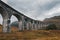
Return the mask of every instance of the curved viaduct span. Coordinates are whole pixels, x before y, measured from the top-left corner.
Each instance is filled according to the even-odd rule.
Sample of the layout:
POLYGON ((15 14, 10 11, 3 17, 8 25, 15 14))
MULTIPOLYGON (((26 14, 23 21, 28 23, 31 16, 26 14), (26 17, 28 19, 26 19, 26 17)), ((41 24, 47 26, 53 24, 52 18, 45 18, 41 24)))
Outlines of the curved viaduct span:
POLYGON ((19 29, 18 27, 19 31, 26 30, 34 30, 41 29, 41 26, 44 26, 41 24, 42 22, 32 19, 22 14, 11 7, 5 3, 0 0, 0 14, 2 15, 3 21, 3 30, 2 28, 3 32, 11 32, 10 20, 12 15, 13 15, 18 19, 19 23, 19 29))

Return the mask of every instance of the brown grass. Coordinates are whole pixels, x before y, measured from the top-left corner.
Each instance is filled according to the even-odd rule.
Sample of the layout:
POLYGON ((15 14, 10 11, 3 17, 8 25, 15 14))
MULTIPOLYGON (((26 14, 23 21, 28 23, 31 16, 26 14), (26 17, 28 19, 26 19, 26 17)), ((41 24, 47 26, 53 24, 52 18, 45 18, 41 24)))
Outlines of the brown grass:
MULTIPOLYGON (((16 31, 9 33, 3 33, 0 31, 0 36, 0 40, 60 40, 60 30, 40 30, 28 31, 24 30, 26 31, 20 32, 16 31)), ((15 29, 18 30, 15 28, 16 29, 12 28, 14 31, 15 29)), ((0 29, 1 30, 3 29, 0 29)))

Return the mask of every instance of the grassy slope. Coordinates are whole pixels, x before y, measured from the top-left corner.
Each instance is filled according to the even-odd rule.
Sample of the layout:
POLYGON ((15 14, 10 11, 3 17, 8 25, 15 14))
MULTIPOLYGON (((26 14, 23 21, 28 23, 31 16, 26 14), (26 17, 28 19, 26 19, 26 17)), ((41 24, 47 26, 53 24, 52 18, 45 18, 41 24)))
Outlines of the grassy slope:
MULTIPOLYGON (((26 31, 26 30, 22 32, 11 32, 11 33, 3 33, 0 31, 0 40, 60 40, 60 31, 59 30, 49 30, 49 31, 48 30, 37 30, 37 31, 36 30, 35 31, 26 31)), ((14 29, 13 27, 12 29, 14 29)), ((0 29, 0 30, 2 30, 0 29)), ((0 27, 1 28, 1 27, 0 27)))

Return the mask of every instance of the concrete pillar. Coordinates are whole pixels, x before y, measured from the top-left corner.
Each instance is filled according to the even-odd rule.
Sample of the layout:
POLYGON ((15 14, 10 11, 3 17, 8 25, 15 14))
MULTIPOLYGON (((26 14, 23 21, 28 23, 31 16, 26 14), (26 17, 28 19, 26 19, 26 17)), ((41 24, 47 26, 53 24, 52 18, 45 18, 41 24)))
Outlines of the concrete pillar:
POLYGON ((21 16, 21 20, 19 22, 19 31, 25 30, 24 29, 24 16, 21 16))
POLYGON ((32 29, 32 20, 31 22, 31 31, 32 29))
POLYGON ((29 31, 31 29, 30 26, 30 22, 28 22, 29 31))
POLYGON ((30 29, 30 22, 28 22, 28 26, 27 27, 29 31, 30 29))
POLYGON ((39 23, 37 21, 37 31, 39 28, 39 23))
POLYGON ((29 30, 29 21, 27 17, 26 20, 26 30, 29 30))
POLYGON ((27 30, 31 30, 31 23, 29 19, 28 18, 27 25, 27 30))
POLYGON ((27 30, 27 23, 25 19, 24 22, 24 30, 27 30))
POLYGON ((8 19, 7 24, 8 22, 8 26, 7 31, 10 32, 11 32, 11 30, 10 19, 8 19))
POLYGON ((39 31, 41 28, 40 29, 41 26, 40 21, 39 23, 39 31))
POLYGON ((23 27, 22 26, 22 21, 19 21, 19 31, 22 31, 23 27))
POLYGON ((32 30, 34 30, 34 22, 33 20, 32 26, 32 30))
POLYGON ((37 30, 37 21, 35 24, 35 30, 37 30))
POLYGON ((38 26, 37 28, 39 31, 40 27, 39 23, 38 21, 38 26))
POLYGON ((40 29, 42 29, 42 23, 40 23, 41 27, 40 25, 40 29))
POLYGON ((31 30, 33 30, 33 21, 31 24, 31 30))
POLYGON ((29 23, 27 21, 27 27, 26 25, 28 31, 29 29, 29 23))
POLYGON ((21 30, 24 30, 24 23, 25 19, 24 21, 24 16, 22 16, 22 27, 23 29, 21 30))
POLYGON ((43 29, 43 22, 41 25, 41 29, 43 29))
POLYGON ((40 26, 41 26, 39 21, 39 29, 40 31, 40 26))
POLYGON ((3 32, 10 32, 10 20, 8 19, 3 19, 3 30, 2 28, 3 32))
POLYGON ((31 22, 29 22, 29 30, 31 30, 31 22))
POLYGON ((37 30, 37 23, 35 23, 35 30, 37 30))

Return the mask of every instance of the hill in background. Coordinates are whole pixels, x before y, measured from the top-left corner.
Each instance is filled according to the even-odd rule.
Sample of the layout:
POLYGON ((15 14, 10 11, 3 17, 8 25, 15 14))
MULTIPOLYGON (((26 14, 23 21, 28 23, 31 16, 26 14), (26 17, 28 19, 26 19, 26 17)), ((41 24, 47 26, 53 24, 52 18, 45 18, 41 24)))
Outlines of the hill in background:
POLYGON ((52 23, 56 25, 59 30, 60 30, 60 16, 53 16, 55 17, 47 18, 43 21, 46 23, 52 23))

